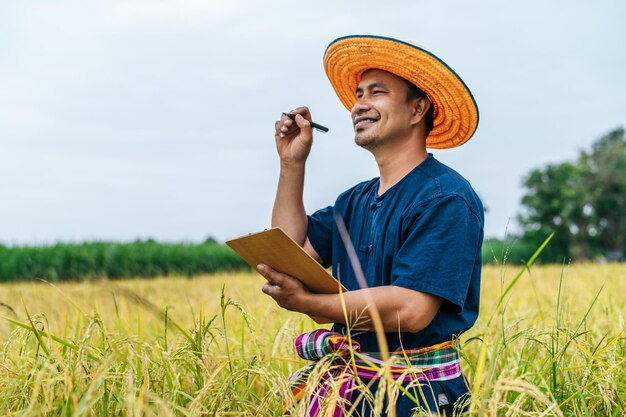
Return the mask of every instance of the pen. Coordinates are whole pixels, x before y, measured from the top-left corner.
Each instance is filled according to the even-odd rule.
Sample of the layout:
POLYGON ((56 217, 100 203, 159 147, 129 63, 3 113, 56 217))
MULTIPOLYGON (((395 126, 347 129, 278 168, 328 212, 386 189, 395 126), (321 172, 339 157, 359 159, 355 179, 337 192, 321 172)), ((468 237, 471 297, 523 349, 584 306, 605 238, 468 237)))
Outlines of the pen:
MULTIPOLYGON (((321 125, 314 122, 310 122, 311 126, 311 127, 323 132, 328 132, 329 130, 330 129, 326 127, 321 125)), ((290 119, 295 121, 295 115, 291 113, 287 113, 283 112, 282 114, 290 118, 290 119)))

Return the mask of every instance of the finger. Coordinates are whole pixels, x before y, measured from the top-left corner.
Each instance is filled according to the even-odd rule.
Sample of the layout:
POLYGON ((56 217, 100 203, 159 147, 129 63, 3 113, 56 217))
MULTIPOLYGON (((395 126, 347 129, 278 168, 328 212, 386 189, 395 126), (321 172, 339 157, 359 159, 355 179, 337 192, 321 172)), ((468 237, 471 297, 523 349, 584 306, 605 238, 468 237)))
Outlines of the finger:
POLYGON ((263 293, 264 293, 271 296, 273 285, 266 281, 261 288, 263 293))
POLYGON ((306 118, 299 114, 297 114, 295 120, 298 127, 303 130, 304 129, 311 129, 311 126, 309 120, 306 119, 306 118))
POLYGON ((281 274, 274 270, 270 267, 263 264, 257 266, 258 272, 267 279, 268 282, 273 285, 279 285, 283 280, 281 274))
POLYGON ((305 106, 301 106, 303 107, 299 107, 291 111, 292 114, 299 114, 303 116, 306 119, 310 121, 311 120, 311 115, 310 110, 305 106))
POLYGON ((292 127, 294 124, 294 122, 290 119, 288 119, 282 122, 281 131, 283 132, 287 132, 291 126, 292 127))
POLYGON ((257 271, 259 271, 259 274, 263 275, 267 281, 268 282, 273 285, 276 285, 276 280, 274 276, 275 271, 273 269, 266 265, 262 264, 256 266, 257 271))
POLYGON ((275 135, 277 136, 284 137, 285 135, 290 133, 298 128, 297 124, 289 118, 283 119, 275 122, 275 135))

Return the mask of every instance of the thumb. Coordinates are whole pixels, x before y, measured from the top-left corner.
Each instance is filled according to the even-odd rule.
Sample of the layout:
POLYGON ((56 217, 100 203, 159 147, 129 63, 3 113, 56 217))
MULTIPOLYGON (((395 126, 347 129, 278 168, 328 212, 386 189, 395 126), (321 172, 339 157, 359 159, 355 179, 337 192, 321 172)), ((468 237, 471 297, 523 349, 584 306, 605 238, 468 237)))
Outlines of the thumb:
POLYGON ((300 129, 311 129, 310 122, 301 115, 300 114, 296 114, 295 121, 297 125, 300 129))

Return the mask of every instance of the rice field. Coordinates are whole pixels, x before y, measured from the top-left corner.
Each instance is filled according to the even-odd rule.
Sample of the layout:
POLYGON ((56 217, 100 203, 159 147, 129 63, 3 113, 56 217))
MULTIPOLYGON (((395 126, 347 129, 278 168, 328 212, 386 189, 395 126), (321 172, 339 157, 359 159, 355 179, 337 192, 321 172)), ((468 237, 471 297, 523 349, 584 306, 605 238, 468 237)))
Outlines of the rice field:
MULTIPOLYGON (((260 291, 263 280, 253 272, 207 276, 50 284, 38 283, 0 284, 0 416, 282 416, 283 402, 291 400, 287 377, 306 363, 296 356, 292 341, 297 334, 316 328, 313 322, 304 316, 282 310, 260 291)), ((526 271, 514 266, 487 266, 483 270, 481 313, 476 326, 463 336, 463 367, 473 393, 470 416, 626 416, 626 264, 535 266, 526 271)), ((302 415, 301 405, 294 415, 302 415)))

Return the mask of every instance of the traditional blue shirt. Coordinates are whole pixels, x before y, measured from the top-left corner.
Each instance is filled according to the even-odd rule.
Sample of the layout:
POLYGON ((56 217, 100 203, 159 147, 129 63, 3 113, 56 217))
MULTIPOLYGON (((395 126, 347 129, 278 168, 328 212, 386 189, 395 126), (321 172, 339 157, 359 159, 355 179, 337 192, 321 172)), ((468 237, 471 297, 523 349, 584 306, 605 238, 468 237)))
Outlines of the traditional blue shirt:
MULTIPOLYGON (((430 156, 383 194, 378 196, 379 178, 361 183, 341 194, 333 205, 322 209, 308 217, 308 238, 326 267, 332 266, 333 274, 349 290, 356 290, 360 288, 337 227, 335 216, 341 215, 355 249, 368 287, 394 285, 434 295, 443 299, 443 303, 430 324, 418 333, 387 333, 389 350, 410 349, 428 346, 449 340, 471 327, 478 316, 484 216, 482 203, 468 182, 460 174, 430 156)), ((351 337, 360 343, 363 351, 379 351, 374 333, 351 329, 351 337)), ((332 330, 346 334, 345 325, 336 323, 332 330)))

